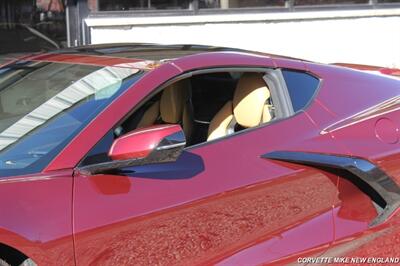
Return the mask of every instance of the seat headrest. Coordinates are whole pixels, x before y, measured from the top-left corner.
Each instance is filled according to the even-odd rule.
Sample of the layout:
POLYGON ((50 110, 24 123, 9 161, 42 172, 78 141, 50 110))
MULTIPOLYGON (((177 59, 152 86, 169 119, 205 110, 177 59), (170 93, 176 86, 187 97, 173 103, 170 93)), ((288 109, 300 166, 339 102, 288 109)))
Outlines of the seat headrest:
POLYGON ((257 126, 262 122, 263 114, 264 110, 264 106, 267 100, 270 96, 270 92, 263 79, 262 74, 256 73, 244 73, 239 80, 234 94, 233 101, 233 112, 237 123, 246 128, 257 126))
POLYGON ((164 90, 161 97, 160 102, 160 112, 161 118, 164 122, 173 124, 178 123, 182 120, 182 117, 184 106, 188 98, 188 92, 190 84, 188 80, 182 80, 172 84, 166 88, 164 90))

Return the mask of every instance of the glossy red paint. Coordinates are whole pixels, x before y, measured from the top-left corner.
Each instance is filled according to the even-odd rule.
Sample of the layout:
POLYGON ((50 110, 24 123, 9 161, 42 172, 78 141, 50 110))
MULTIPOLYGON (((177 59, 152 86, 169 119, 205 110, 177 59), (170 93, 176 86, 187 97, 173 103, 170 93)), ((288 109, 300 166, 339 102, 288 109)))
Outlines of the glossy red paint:
POLYGON ((375 134, 378 139, 382 142, 386 144, 396 144, 399 140, 400 134, 399 125, 391 120, 392 119, 385 118, 381 118, 376 121, 375 128, 375 134))
POLYGON ((324 127, 336 123, 349 117, 386 101, 399 95, 399 81, 394 78, 388 78, 386 77, 334 66, 329 66, 310 63, 306 63, 307 68, 310 72, 315 74, 323 79, 320 91, 317 98, 319 102, 332 112, 337 117, 331 121, 327 121, 326 125, 321 125, 324 127))
POLYGON ((383 74, 395 76, 399 76, 400 78, 400 69, 391 68, 375 66, 363 65, 356 64, 340 63, 335 63, 334 65, 342 66, 360 70, 367 71, 372 71, 383 74))
POLYGON ((137 158, 143 158, 147 156, 160 142, 164 138, 175 133, 183 131, 179 125, 156 125, 142 129, 137 129, 116 139, 112 145, 108 154, 111 159, 116 160, 123 160, 137 158))
MULTIPOLYGON (((217 265, 259 265, 264 264, 267 262, 283 265, 285 261, 282 258, 295 255, 305 257, 304 252, 311 252, 320 253, 324 250, 326 250, 333 237, 326 234, 326 228, 333 228, 332 211, 328 211, 320 214, 316 217, 311 218, 307 221, 281 233, 277 233, 267 240, 252 244, 251 246, 240 251, 230 256, 225 257, 222 261, 218 262, 217 265), (318 246, 317 243, 321 242, 321 236, 325 237, 326 246, 318 246)), ((290 258, 287 262, 291 262, 290 258)))
POLYGON ((196 69, 208 68, 229 67, 235 66, 238 67, 259 67, 266 68, 275 66, 273 59, 267 56, 263 56, 254 54, 243 53, 225 52, 208 52, 210 53, 205 53, 188 56, 177 59, 171 62, 183 72, 184 72, 196 69))
POLYGON ((154 64, 152 61, 144 62, 145 61, 140 59, 126 58, 116 57, 88 55, 70 54, 66 54, 49 53, 49 54, 38 55, 26 59, 32 61, 53 62, 62 63, 90 65, 101 66, 112 66, 125 67, 139 69, 149 69, 153 68, 154 64))
MULTIPOLYGON (((399 254, 399 240, 400 242, 399 221, 398 214, 392 218, 391 224, 384 225, 379 228, 372 229, 359 235, 352 245, 346 249, 342 250, 342 254, 346 256, 363 257, 392 257, 397 254, 399 254)), ((346 240, 338 243, 338 249, 340 244, 349 246, 346 240)))
POLYGON ((72 170, 64 170, 51 173, 26 176, 11 177, 0 179, 0 193, 1 197, 0 206, 1 213, 0 226, 0 243, 13 247, 26 254, 39 264, 44 265, 70 265, 74 264, 72 209, 72 187, 73 183, 72 170))
MULTIPOLYGON (((291 165, 273 163, 258 156, 267 151, 277 149, 282 141, 293 139, 295 135, 306 137, 308 132, 316 129, 305 116, 298 116, 288 120, 265 128, 266 132, 261 130, 253 130, 248 137, 240 135, 185 151, 175 164, 162 166, 157 172, 149 171, 149 167, 135 168, 136 172, 128 177, 115 177, 110 179, 105 176, 76 177, 75 206, 76 251, 78 264, 102 263, 109 265, 116 261, 122 264, 151 264, 157 262, 161 264, 194 264, 215 263, 272 236, 279 235, 296 225, 300 225, 312 219, 322 222, 315 225, 314 230, 320 230, 322 234, 313 239, 305 239, 307 246, 316 247, 326 246, 333 238, 333 223, 326 223, 326 216, 319 218, 320 214, 332 211, 332 205, 336 192, 336 178, 305 167, 295 167, 291 165), (117 183, 126 185, 124 190, 119 185, 114 195, 100 193, 98 187, 107 187, 117 183), (241 149, 241 153, 235 152, 241 147, 247 147, 254 141, 259 145, 254 149, 241 149), (286 128, 297 124, 299 131, 295 132, 286 128), (96 221, 88 218, 95 215, 96 221), (268 139, 265 135, 276 136, 268 139), (112 208, 112 206, 124 206, 120 208, 112 208), (313 197, 319 200, 308 201, 313 197)), ((301 245, 293 246, 291 251, 283 247, 291 246, 292 238, 284 239, 278 251, 285 255, 302 251, 301 245)), ((291 230, 299 234, 306 230, 301 225, 291 230)))
MULTIPOLYGON (((133 86, 110 105, 66 146, 41 174, 0 179, 0 242, 20 250, 40 265, 98 265, 132 265, 257 264, 290 262, 305 254, 316 256, 338 255, 377 256, 396 255, 399 238, 399 213, 380 225, 372 228, 368 225, 378 214, 370 198, 340 173, 332 173, 321 169, 263 159, 261 155, 272 151, 283 150, 359 156, 374 163, 400 183, 400 145, 380 139, 391 139, 393 133, 386 124, 377 125, 379 119, 389 119, 395 126, 400 123, 400 112, 396 101, 388 108, 387 101, 399 95, 399 81, 338 67, 322 65, 289 59, 230 52, 214 52, 183 57, 164 64, 147 73, 133 86), (138 166, 122 175, 116 173, 85 175, 72 171, 93 146, 130 111, 167 81, 192 70, 220 67, 288 68, 310 72, 321 79, 321 87, 314 100, 307 109, 291 117, 239 134, 185 149, 176 162, 162 164, 138 166), (380 94, 374 93, 379 86, 380 94)), ((121 64, 124 59, 89 56, 52 54, 35 57, 34 60, 110 65, 121 64)), ((134 148, 144 156, 149 149, 148 141, 143 139, 143 147, 130 147, 130 137, 123 137, 110 155, 115 159, 124 159, 122 155, 134 148)))
POLYGON ((382 106, 381 104, 374 105, 374 108, 370 110, 367 114, 361 113, 348 117, 346 121, 351 121, 337 127, 328 128, 332 135, 334 135, 338 141, 349 148, 352 154, 369 160, 380 166, 384 171, 390 175, 399 183, 400 181, 400 173, 397 167, 393 165, 392 159, 397 158, 400 151, 400 147, 397 142, 398 134, 397 125, 400 125, 400 102, 396 101, 394 106, 390 107, 390 112, 381 112, 382 106), (387 125, 380 125, 379 132, 380 135, 377 136, 377 129, 376 125, 383 119, 392 121, 387 125), (382 136, 383 136, 386 141, 382 141, 382 136))
MULTIPOLYGON (((78 250, 78 260, 84 258, 86 262, 111 264, 115 261, 125 264, 150 264, 154 263, 167 264, 195 264, 214 263, 246 247, 252 246, 254 242, 259 242, 262 238, 272 235, 279 235, 284 231, 295 221, 308 220, 329 208, 329 197, 320 202, 314 202, 304 209, 300 207, 305 199, 311 195, 320 196, 324 193, 331 193, 335 190, 333 184, 327 185, 325 178, 317 175, 311 178, 298 178, 293 176, 286 181, 279 184, 259 184, 250 188, 244 188, 198 202, 171 209, 162 213, 144 216, 143 219, 126 221, 117 235, 110 235, 106 227, 98 236, 108 240, 97 239, 102 243, 100 252, 92 250, 92 259, 86 256, 82 257, 78 250), (304 189, 303 183, 312 184, 311 188, 304 189), (280 199, 280 193, 288 193, 284 200, 280 199), (320 191, 319 186, 328 189, 320 191), (101 256, 106 253, 109 257, 101 256)), ((317 218, 318 222, 314 227, 322 233, 313 242, 305 238, 304 245, 291 246, 292 250, 282 248, 292 240, 285 235, 281 237, 283 246, 276 248, 277 258, 308 247, 318 246, 331 241, 332 237, 320 223, 321 218, 317 218)), ((83 237, 78 239, 81 245, 89 246, 93 243, 90 237, 83 237)), ((300 235, 305 233, 304 228, 294 228, 293 231, 300 235)), ((332 227, 332 220, 327 220, 326 226, 332 227)), ((265 258, 264 263, 274 258, 265 258)))

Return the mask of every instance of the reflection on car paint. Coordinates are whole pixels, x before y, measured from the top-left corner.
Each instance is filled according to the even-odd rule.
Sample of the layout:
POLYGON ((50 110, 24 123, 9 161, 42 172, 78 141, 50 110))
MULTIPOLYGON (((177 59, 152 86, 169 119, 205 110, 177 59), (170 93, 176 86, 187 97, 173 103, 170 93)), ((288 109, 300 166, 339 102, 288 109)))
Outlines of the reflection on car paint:
MULTIPOLYGON (((315 172, 311 176, 309 171, 287 177, 285 181, 260 184, 235 190, 177 207, 154 212, 111 225, 100 227, 89 233, 84 231, 77 234, 77 243, 80 247, 77 254, 80 264, 101 263, 106 266, 117 263, 122 265, 131 264, 140 265, 147 264, 170 265, 180 265, 214 263, 223 257, 236 252, 255 242, 259 242, 274 235, 278 236, 295 224, 302 234, 305 229, 300 225, 310 220, 321 221, 327 228, 318 223, 314 225, 320 229, 321 234, 315 244, 326 243, 333 240, 333 235, 329 227, 333 225, 323 217, 331 217, 331 215, 320 217, 320 215, 327 212, 331 213, 332 200, 336 194, 336 185, 328 177, 315 172)), ((100 176, 92 176, 89 183, 96 182, 95 188, 113 186, 116 193, 123 193, 128 189, 147 189, 135 186, 136 178, 130 179, 129 185, 126 177, 100 176)), ((112 196, 111 189, 96 190, 108 198, 112 196)), ((285 255, 289 255, 289 249, 284 250, 283 245, 278 251, 285 255)), ((298 245, 290 252, 301 251, 302 247, 298 245)), ((143 204, 139 202, 132 202, 132 209, 137 204, 143 204)), ((292 240, 283 241, 287 244, 292 240)))

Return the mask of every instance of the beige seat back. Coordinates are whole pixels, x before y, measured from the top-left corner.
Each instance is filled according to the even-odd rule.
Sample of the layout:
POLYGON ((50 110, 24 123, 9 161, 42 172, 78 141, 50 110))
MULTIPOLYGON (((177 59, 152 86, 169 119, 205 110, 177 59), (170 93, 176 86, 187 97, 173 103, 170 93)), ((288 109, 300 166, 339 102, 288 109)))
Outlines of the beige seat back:
POLYGON ((138 124, 137 128, 146 127, 154 124, 160 119, 165 123, 172 124, 176 124, 181 123, 184 131, 187 138, 191 135, 192 125, 192 121, 190 104, 189 99, 190 88, 190 84, 189 80, 182 80, 172 84, 164 89, 161 96, 160 100, 151 105, 146 111, 142 117, 138 124))
POLYGON ((142 117, 137 125, 137 128, 141 128, 148 127, 155 124, 160 115, 160 101, 157 101, 151 105, 144 113, 142 117))
POLYGON ((256 73, 244 73, 238 83, 234 94, 233 103, 233 110, 234 116, 238 124, 246 128, 254 127, 259 125, 263 122, 269 122, 262 118, 268 114, 264 114, 267 100, 270 98, 270 93, 262 76, 262 74, 256 73))
POLYGON ((232 123, 233 119, 241 126, 245 128, 254 127, 271 120, 271 116, 269 111, 269 107, 266 103, 270 96, 270 92, 263 79, 262 74, 256 73, 244 73, 238 82, 234 95, 233 100, 226 103, 214 117, 211 121, 209 127, 207 140, 211 140, 225 136, 234 131, 232 127, 236 123, 232 123))
POLYGON ((186 102, 188 97, 187 85, 187 80, 182 80, 172 84, 164 89, 160 101, 160 115, 162 120, 166 123, 175 124, 181 122, 184 108, 186 102))

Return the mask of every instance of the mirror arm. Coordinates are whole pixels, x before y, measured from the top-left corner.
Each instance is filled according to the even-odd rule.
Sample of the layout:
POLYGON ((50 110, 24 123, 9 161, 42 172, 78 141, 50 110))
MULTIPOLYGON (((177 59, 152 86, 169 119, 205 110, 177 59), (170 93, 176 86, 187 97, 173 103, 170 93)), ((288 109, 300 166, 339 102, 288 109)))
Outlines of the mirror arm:
POLYGON ((119 169, 140 165, 140 161, 141 161, 145 158, 141 158, 137 159, 133 159, 125 160, 113 161, 95 164, 79 167, 75 170, 81 175, 87 176, 88 175, 92 175, 104 173, 117 169, 119 169))
POLYGON ((172 162, 176 161, 182 152, 185 143, 179 143, 166 146, 162 146, 158 147, 153 151, 146 157, 134 159, 123 160, 113 161, 95 164, 76 168, 76 172, 77 172, 81 175, 85 176, 106 173, 109 171, 121 169, 129 167, 160 163, 165 163, 172 162))

